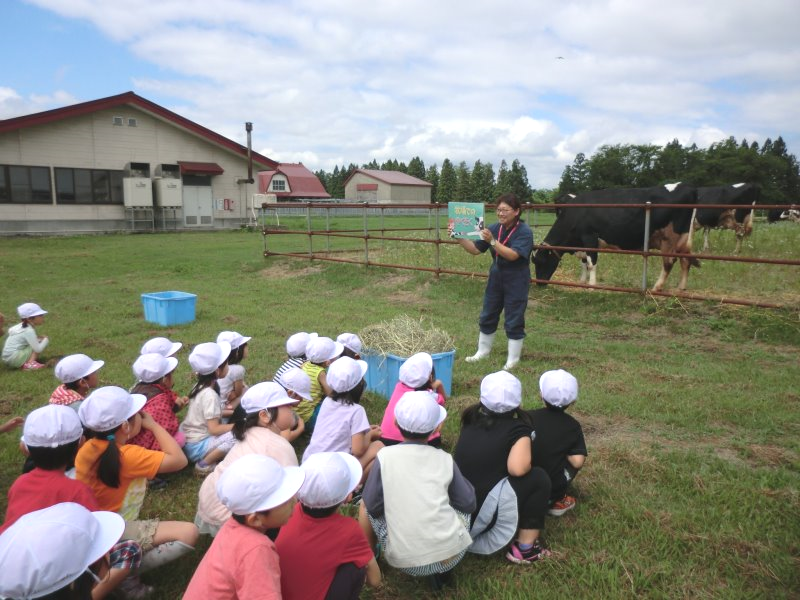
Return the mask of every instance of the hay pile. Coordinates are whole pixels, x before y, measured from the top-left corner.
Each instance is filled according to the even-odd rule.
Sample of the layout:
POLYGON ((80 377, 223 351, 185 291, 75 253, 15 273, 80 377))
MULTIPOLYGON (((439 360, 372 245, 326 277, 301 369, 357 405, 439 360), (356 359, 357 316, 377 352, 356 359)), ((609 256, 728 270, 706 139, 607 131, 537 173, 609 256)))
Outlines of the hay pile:
POLYGON ((385 356, 390 354, 401 357, 408 357, 419 352, 425 352, 432 354, 452 351, 455 346, 454 338, 446 332, 425 323, 422 317, 415 319, 406 314, 402 314, 390 320, 367 326, 358 333, 364 347, 368 353, 385 356))

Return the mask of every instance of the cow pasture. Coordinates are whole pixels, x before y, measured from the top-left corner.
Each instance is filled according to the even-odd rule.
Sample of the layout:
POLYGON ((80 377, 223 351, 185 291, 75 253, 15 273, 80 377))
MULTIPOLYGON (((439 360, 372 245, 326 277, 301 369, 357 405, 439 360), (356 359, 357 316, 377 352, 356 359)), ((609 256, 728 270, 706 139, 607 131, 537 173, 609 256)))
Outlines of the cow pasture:
MULTIPOLYGON (((538 407, 537 379, 544 370, 561 367, 576 375, 582 391, 572 413, 583 423, 590 456, 576 483, 577 508, 563 517, 548 519, 545 535, 554 559, 522 569, 499 556, 466 558, 444 598, 681 597, 794 597, 800 587, 797 544, 800 533, 800 397, 796 383, 800 380, 800 282, 796 267, 771 275, 772 266, 706 263, 691 274, 688 289, 794 303, 792 309, 770 310, 569 289, 553 285, 531 290, 523 360, 515 372, 522 382, 526 409, 538 407)), ((481 378, 504 364, 505 337, 501 331, 491 357, 476 364, 462 360, 474 351, 484 280, 289 258, 264 258, 261 232, 172 234, 0 239, 1 310, 11 325, 16 305, 34 300, 50 311, 40 332, 51 337, 50 355, 83 352, 107 362, 99 374, 102 384, 131 385, 131 365, 143 341, 160 334, 190 345, 213 339, 220 330, 231 328, 253 337, 245 364, 249 384, 268 379, 284 358, 284 339, 300 329, 335 336, 406 312, 448 332, 457 340, 453 385, 443 437, 446 449, 454 447, 460 410, 477 400, 481 378), (198 294, 196 321, 183 326, 163 328, 143 321, 140 293, 175 289, 198 294)), ((0 370, 0 419, 27 412, 45 402, 57 383, 50 370, 31 372, 0 370)), ((188 472, 171 477, 167 489, 148 494, 142 517, 193 520, 199 479, 188 472)), ((758 222, 741 255, 797 258, 800 226, 758 222)), ((158 587, 157 598, 179 598, 209 540, 204 537, 195 554, 143 578, 158 587)), ((371 241, 370 260, 433 267, 434 245, 371 241)), ((428 597, 427 583, 401 575, 381 561, 386 585, 362 597, 377 599, 428 597)), ((599 282, 634 287, 639 285, 641 258, 602 255, 599 282)), ((21 469, 17 432, 0 436, 0 488, 4 493, 21 469)), ((449 245, 441 250, 441 267, 485 273, 489 257, 473 257, 449 245)), ((331 239, 335 256, 355 258, 363 253, 363 240, 331 239)), ((306 236, 270 236, 269 246, 301 252, 308 248, 306 236)), ((175 388, 185 394, 192 383, 186 348, 180 352, 175 388)), ((386 400, 368 393, 363 402, 372 423, 380 420, 386 400)), ((578 279, 578 260, 567 256, 555 279, 578 279)), ((734 244, 731 232, 721 232, 711 245, 721 255, 734 244)), ((359 218, 341 224, 357 227, 359 218)), ((314 250, 326 248, 321 237, 314 250)))

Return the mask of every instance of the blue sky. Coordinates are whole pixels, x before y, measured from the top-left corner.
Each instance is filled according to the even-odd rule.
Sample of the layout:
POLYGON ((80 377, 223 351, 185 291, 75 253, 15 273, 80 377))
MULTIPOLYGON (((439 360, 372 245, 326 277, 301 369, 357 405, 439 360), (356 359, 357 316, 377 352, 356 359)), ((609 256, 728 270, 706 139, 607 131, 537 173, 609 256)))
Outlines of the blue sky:
POLYGON ((578 152, 589 155, 603 144, 665 143, 675 138, 704 147, 731 135, 751 141, 784 136, 791 153, 800 152, 800 46, 796 29, 800 19, 800 3, 793 0, 729 0, 722 4, 712 0, 535 0, 387 1, 309 0, 159 0, 4 0, 0 5, 2 72, 0 76, 0 119, 132 91, 243 143, 245 120, 254 122, 253 148, 277 160, 330 171, 337 165, 395 158, 406 162, 418 154, 428 166, 447 158, 468 163, 520 159, 534 187, 553 187, 578 152))

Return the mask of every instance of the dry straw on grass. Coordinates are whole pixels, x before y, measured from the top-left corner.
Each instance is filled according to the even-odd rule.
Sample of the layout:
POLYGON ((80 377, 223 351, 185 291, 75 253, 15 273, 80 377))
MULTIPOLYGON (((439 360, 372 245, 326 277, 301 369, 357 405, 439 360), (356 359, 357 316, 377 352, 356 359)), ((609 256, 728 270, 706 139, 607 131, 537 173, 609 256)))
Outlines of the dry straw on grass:
POLYGON ((390 320, 367 326, 358 333, 364 347, 370 352, 384 356, 390 354, 402 357, 407 357, 419 352, 426 352, 432 354, 452 351, 455 346, 454 339, 451 335, 424 322, 423 317, 417 320, 405 314, 401 314, 390 320))

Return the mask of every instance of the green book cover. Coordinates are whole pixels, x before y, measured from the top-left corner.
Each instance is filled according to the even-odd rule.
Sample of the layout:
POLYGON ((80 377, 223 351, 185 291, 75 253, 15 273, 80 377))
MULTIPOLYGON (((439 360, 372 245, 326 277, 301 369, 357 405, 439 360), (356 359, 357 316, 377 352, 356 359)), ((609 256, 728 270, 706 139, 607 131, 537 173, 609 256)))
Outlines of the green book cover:
POLYGON ((455 238, 466 238, 476 240, 480 238, 480 233, 484 226, 484 203, 450 202, 448 205, 448 229, 450 237, 455 238))

